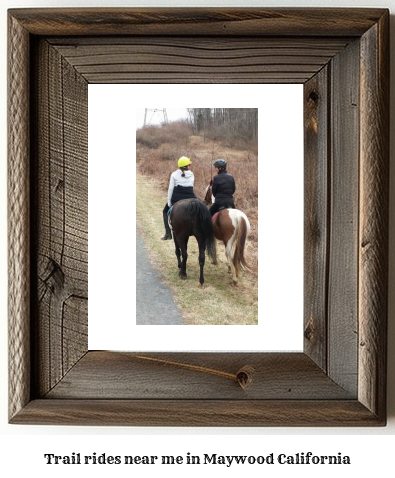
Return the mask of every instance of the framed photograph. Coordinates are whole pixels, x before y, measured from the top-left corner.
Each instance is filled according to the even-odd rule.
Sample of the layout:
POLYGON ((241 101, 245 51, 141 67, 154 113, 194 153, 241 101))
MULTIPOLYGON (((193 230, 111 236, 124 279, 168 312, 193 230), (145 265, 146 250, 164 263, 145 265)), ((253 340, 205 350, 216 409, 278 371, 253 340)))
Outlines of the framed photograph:
MULTIPOLYGON (((384 426, 386 422, 386 345, 388 260, 389 76, 389 12, 385 9, 266 9, 256 8, 198 9, 73 8, 67 9, 9 9, 8 55, 9 162, 9 423, 72 425, 183 426, 384 426), (303 350, 298 352, 236 351, 148 351, 91 350, 88 346, 88 84, 170 84, 245 85, 246 96, 250 85, 303 84, 304 177, 303 264, 303 350)), ((114 295, 110 317, 122 313, 114 295)), ((285 285, 280 295, 285 302, 292 292, 285 285)), ((121 282, 118 293, 128 293, 121 282)), ((292 248, 292 227, 287 245, 292 248)))
POLYGON ((249 84, 249 97, 244 99, 245 84, 88 84, 89 117, 89 192, 88 196, 89 238, 89 289, 88 348, 92 350, 175 351, 303 351, 303 295, 303 84, 249 84), (216 157, 226 159, 228 171, 236 180, 235 205, 248 217, 251 232, 245 242, 246 262, 251 265, 261 264, 259 271, 241 271, 239 284, 236 288, 227 267, 224 244, 217 244, 217 265, 207 256, 204 270, 205 288, 199 288, 199 263, 197 259, 197 242, 193 236, 188 243, 187 280, 180 280, 173 241, 160 240, 165 233, 162 214, 168 191, 169 179, 181 154, 191 157, 194 176, 194 192, 201 201, 215 171, 212 166, 216 157), (183 106, 190 104, 218 106, 222 110, 204 109, 206 115, 211 114, 211 125, 206 135, 192 130, 190 120, 174 121, 187 111, 183 106), (257 138, 249 136, 244 121, 239 123, 237 115, 249 115, 251 110, 237 108, 251 106, 254 115, 258 113, 257 138), (164 111, 143 109, 149 99, 150 106, 165 104, 168 121, 163 123, 164 111), (215 127, 214 120, 220 121, 228 113, 234 116, 230 125, 215 127), (140 243, 146 244, 155 269, 149 268, 140 258, 148 252, 140 243), (112 279, 134 270, 124 281, 112 279), (113 297, 117 297, 118 313, 114 313, 113 297), (281 301, 284 288, 288 290, 287 301, 281 301), (131 132, 136 130, 137 142, 131 141, 131 132), (292 230, 292 247, 288 247, 290 230, 292 230), (272 179, 281 177, 281 187, 272 179), (194 326, 192 332, 190 327, 177 327, 177 324, 194 326))

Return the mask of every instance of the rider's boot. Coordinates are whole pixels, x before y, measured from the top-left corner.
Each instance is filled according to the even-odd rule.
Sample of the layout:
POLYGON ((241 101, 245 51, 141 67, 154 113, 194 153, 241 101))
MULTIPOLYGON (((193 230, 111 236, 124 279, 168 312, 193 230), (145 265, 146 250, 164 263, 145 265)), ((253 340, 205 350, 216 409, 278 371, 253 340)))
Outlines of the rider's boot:
POLYGON ((171 230, 169 226, 168 221, 167 214, 165 213, 163 213, 163 217, 166 234, 160 239, 165 240, 171 240, 172 238, 171 230))

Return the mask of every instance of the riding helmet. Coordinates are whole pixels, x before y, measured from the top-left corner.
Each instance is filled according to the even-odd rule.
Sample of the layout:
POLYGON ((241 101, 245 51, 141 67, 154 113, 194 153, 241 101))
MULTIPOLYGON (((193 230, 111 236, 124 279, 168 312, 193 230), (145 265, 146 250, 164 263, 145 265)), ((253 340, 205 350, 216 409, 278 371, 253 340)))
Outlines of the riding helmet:
POLYGON ((217 168, 222 169, 226 168, 227 164, 227 162, 225 160, 221 159, 217 159, 213 164, 214 167, 217 168))
POLYGON ((182 157, 180 157, 178 161, 178 167, 181 168, 189 165, 192 164, 191 159, 184 156, 182 157))

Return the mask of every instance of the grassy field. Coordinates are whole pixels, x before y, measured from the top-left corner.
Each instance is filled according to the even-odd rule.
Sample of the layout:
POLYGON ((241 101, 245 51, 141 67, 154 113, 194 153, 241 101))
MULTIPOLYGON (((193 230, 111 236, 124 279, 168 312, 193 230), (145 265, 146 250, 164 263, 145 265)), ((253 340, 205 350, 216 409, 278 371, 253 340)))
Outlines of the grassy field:
MULTIPOLYGON (((204 271, 205 281, 204 288, 199 288, 199 270, 197 241, 191 236, 188 246, 187 280, 181 280, 178 275, 178 270, 173 241, 161 241, 164 231, 162 212, 167 196, 163 189, 163 185, 153 178, 137 173, 136 187, 137 209, 137 228, 143 238, 154 267, 159 271, 164 284, 170 287, 173 292, 175 302, 179 304, 181 314, 187 323, 191 325, 256 325, 258 321, 258 279, 256 275, 244 272, 237 287, 233 286, 230 274, 228 273, 223 244, 217 243, 218 265, 213 265, 207 257, 204 271)), ((255 250, 250 250, 250 257, 255 254, 255 250)))

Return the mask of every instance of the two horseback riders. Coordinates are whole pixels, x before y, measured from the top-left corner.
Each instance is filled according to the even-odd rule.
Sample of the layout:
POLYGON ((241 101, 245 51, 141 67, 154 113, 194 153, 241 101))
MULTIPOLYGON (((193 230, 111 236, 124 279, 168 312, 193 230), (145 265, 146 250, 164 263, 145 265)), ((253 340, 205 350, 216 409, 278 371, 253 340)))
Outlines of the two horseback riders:
MULTIPOLYGON (((194 192, 194 174, 189 168, 192 163, 189 157, 181 156, 178 161, 178 169, 171 174, 168 192, 168 199, 163 211, 163 218, 165 229, 165 234, 161 240, 172 240, 171 230, 168 223, 168 213, 170 208, 177 202, 182 199, 197 198, 194 192)), ((226 169, 227 163, 222 159, 218 159, 213 163, 216 173, 212 185, 212 193, 215 198, 215 202, 211 205, 210 210, 211 217, 221 209, 228 208, 235 208, 233 196, 236 189, 235 181, 232 175, 228 173, 226 169)))
POLYGON ((235 208, 233 196, 236 189, 235 180, 226 170, 227 162, 222 159, 216 160, 213 165, 217 173, 207 189, 204 203, 196 197, 193 190, 194 182, 194 175, 189 169, 191 162, 189 158, 181 157, 178 161, 179 169, 171 174, 168 192, 168 201, 163 211, 163 216, 166 233, 162 240, 172 239, 168 218, 169 216, 173 232, 180 277, 185 278, 186 274, 187 251, 188 237, 194 235, 199 245, 200 283, 202 287, 204 282, 203 271, 206 249, 214 264, 217 264, 215 238, 223 242, 225 246, 225 253, 233 284, 237 286, 240 268, 252 270, 245 260, 244 253, 246 239, 250 231, 250 224, 246 215, 235 208), (210 209, 206 207, 212 202, 210 209))

